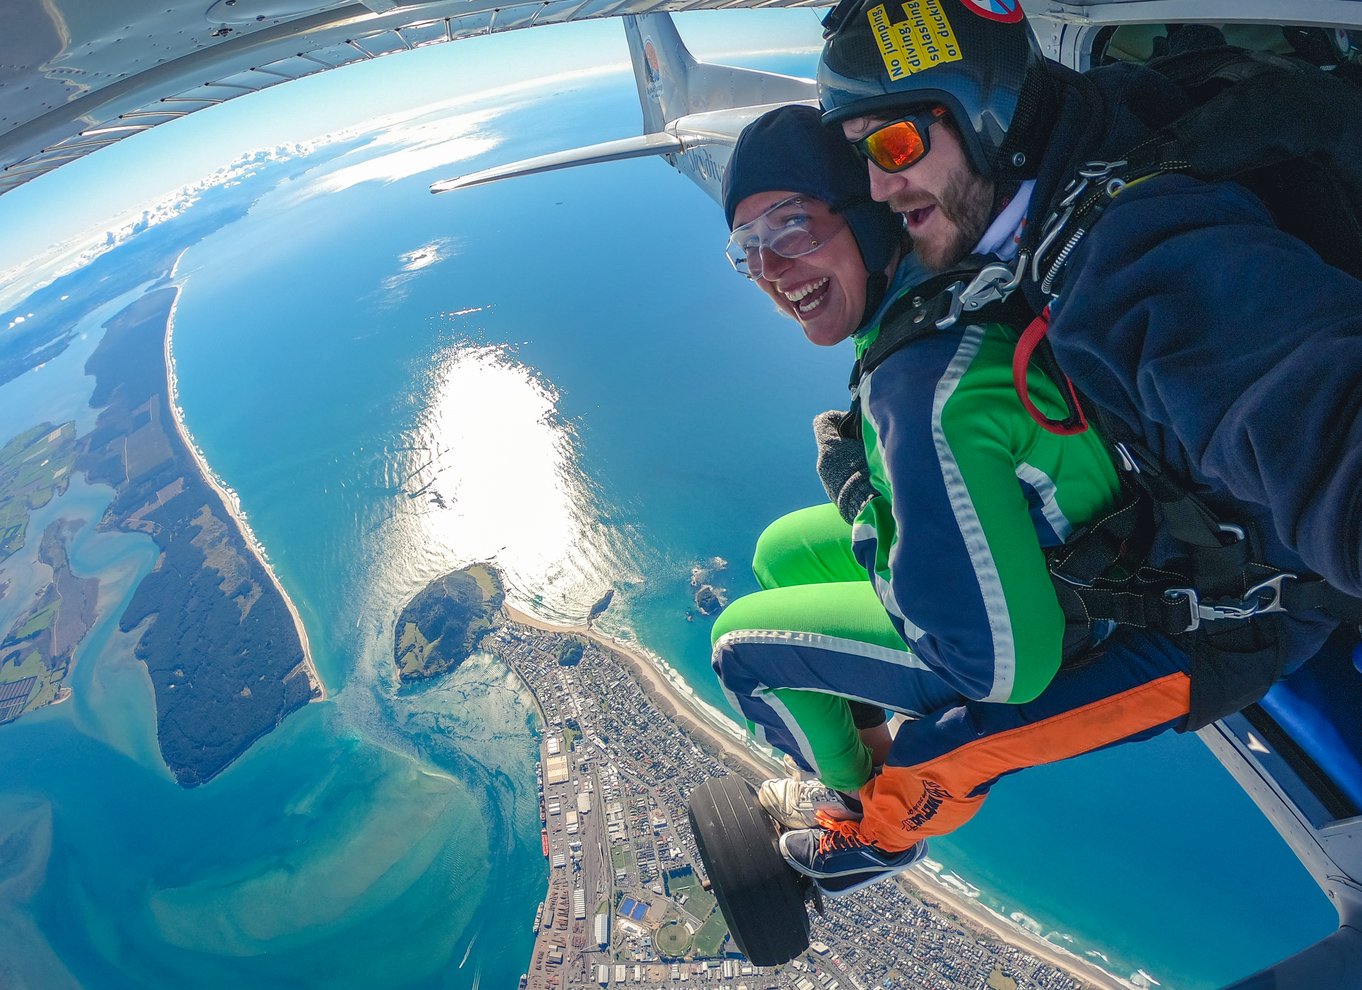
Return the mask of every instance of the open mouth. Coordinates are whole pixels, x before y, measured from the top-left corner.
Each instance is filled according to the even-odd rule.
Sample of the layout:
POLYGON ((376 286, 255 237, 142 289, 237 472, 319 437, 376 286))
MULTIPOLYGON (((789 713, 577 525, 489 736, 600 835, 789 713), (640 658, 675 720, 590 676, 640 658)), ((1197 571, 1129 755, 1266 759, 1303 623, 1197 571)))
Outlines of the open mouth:
POLYGON ((830 285, 830 278, 826 276, 790 292, 785 293, 786 297, 801 316, 806 315, 812 312, 825 301, 830 285))
POLYGON ((936 206, 931 205, 907 211, 903 215, 905 219, 905 223, 910 232, 915 228, 921 227, 930 217, 936 210, 936 206))

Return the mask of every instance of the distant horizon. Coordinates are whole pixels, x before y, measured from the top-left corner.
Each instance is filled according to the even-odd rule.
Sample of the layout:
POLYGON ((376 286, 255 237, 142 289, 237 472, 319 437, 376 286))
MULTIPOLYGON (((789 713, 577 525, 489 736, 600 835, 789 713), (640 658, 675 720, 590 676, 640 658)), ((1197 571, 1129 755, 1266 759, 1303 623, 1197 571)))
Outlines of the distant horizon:
MULTIPOLYGON (((0 313, 18 299, 4 284, 26 276, 35 262, 61 246, 60 257, 73 258, 106 233, 115 234, 137 222, 141 215, 210 181, 225 179, 242 160, 291 146, 340 137, 347 129, 366 126, 385 116, 428 107, 430 93, 458 89, 464 80, 475 85, 445 99, 452 106, 561 81, 632 70, 617 17, 490 34, 419 48, 320 72, 186 115, 75 160, 0 195, 0 224, 11 233, 0 246, 0 313), (532 79, 522 73, 526 63, 536 67, 532 79), (390 100, 396 92, 403 106, 395 110, 390 100)), ((674 15, 679 29, 700 60, 818 52, 820 12, 808 8, 768 10, 698 11, 674 15)))

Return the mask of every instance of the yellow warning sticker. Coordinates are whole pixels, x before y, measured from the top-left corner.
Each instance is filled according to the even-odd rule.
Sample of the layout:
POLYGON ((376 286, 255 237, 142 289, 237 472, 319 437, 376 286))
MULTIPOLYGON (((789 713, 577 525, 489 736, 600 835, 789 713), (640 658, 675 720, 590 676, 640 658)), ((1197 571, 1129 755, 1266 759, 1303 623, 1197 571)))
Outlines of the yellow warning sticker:
POLYGON ((962 55, 953 31, 939 0, 903 0, 901 7, 907 19, 892 23, 885 5, 879 4, 869 10, 867 15, 890 80, 902 79, 912 74, 941 64, 960 60, 962 55))

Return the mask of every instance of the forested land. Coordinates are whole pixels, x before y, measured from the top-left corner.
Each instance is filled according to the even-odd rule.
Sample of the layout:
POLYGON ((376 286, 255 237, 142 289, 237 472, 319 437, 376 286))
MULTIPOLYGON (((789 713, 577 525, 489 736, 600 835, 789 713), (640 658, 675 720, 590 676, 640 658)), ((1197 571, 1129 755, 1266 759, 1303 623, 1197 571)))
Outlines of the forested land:
POLYGON ((136 653, 147 665, 155 692, 161 753, 182 786, 194 786, 209 780, 316 693, 305 666, 302 643, 285 602, 215 490, 207 484, 175 427, 169 405, 164 352, 166 325, 176 292, 168 288, 152 291, 116 316, 85 368, 98 381, 90 404, 104 407, 91 434, 83 438, 77 466, 93 481, 111 485, 117 491, 100 528, 143 532, 155 540, 162 554, 154 570, 140 583, 119 623, 125 632, 142 627, 136 653))

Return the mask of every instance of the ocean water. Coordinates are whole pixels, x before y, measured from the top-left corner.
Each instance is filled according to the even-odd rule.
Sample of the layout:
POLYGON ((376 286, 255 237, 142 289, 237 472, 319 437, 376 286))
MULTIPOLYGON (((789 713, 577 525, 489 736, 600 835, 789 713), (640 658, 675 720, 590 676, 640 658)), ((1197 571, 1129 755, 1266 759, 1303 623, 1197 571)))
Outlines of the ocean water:
MULTIPOLYGON (((529 925, 548 874, 539 850, 531 706, 499 661, 481 656, 438 682, 399 690, 391 659, 392 622, 403 603, 437 574, 476 560, 495 560, 508 574, 513 602, 548 618, 579 619, 607 586, 618 592, 604 623, 673 665, 708 703, 723 705, 708 668, 708 622, 689 619, 692 569, 727 561, 711 578, 734 596, 756 589, 746 565, 757 533, 775 515, 820 499, 808 422, 818 410, 844 404, 848 352, 815 350, 725 263, 718 207, 659 161, 623 162, 429 197, 429 181, 493 162, 619 137, 638 128, 632 81, 620 76, 554 88, 552 98, 444 112, 307 153, 288 168, 255 176, 249 213, 189 245, 180 261, 174 349, 184 418, 215 473, 233 490, 304 619, 331 700, 301 710, 210 785, 187 793, 175 786, 156 755, 152 693, 114 611, 155 558, 148 540, 85 528, 72 551, 78 570, 101 575, 104 612, 72 673, 73 700, 0 729, 0 908, 0 948, 25 946, 39 985, 513 987, 530 953, 529 925)), ((1208 989, 1286 954, 1334 927, 1333 913, 1271 830, 1195 739, 1170 737, 1008 779, 966 830, 933 844, 933 855, 1005 913, 1022 911, 1075 952, 1101 952, 1121 976, 1142 968, 1169 987, 1208 989)), ((108 490, 76 484, 38 516, 98 518, 108 490)), ((22 422, 54 363, 0 390, 5 422, 22 422)), ((83 379, 38 418, 82 415, 83 379)), ((81 380, 73 347, 62 380, 81 380)))

